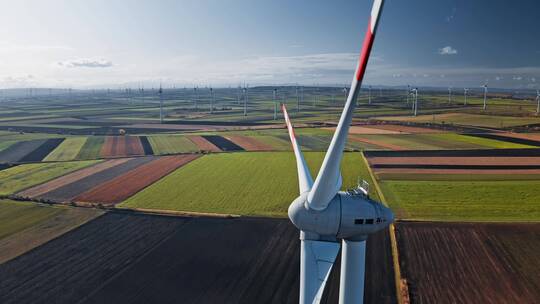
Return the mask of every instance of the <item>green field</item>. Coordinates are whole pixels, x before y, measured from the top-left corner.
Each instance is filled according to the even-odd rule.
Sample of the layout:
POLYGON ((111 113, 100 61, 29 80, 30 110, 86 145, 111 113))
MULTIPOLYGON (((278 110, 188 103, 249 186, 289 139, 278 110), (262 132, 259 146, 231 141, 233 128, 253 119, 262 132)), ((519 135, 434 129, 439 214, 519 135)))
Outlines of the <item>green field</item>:
POLYGON ((386 180, 379 183, 389 205, 400 219, 415 220, 468 221, 540 221, 540 180, 500 181, 483 181, 479 180, 459 181, 422 181, 386 180))
POLYGON ((152 147, 154 154, 161 155, 168 154, 185 153, 196 152, 200 150, 192 141, 187 138, 183 136, 165 135, 157 135, 155 136, 149 136, 147 137, 152 147))
POLYGON ((437 133, 435 134, 424 134, 427 136, 440 140, 456 143, 460 142, 468 144, 472 147, 469 148, 493 148, 497 149, 514 148, 535 148, 527 145, 513 143, 490 139, 477 137, 458 134, 452 133, 437 133))
POLYGON ((77 156, 84 145, 86 143, 87 137, 74 137, 72 138, 67 138, 43 160, 46 161, 59 161, 74 160, 77 156))
POLYGON ((517 116, 507 116, 487 115, 463 113, 443 113, 445 114, 424 115, 420 115, 416 117, 409 116, 391 117, 378 117, 378 119, 394 121, 426 122, 437 123, 452 124, 481 127, 496 128, 510 127, 531 124, 536 124, 540 123, 540 118, 532 116, 521 117, 517 116))
POLYGON ((39 184, 68 173, 88 166, 96 163, 98 161, 79 161, 77 162, 40 163, 38 163, 21 165, 0 171, 0 195, 7 195, 15 193, 29 187, 39 184))
POLYGON ((47 219, 63 211, 63 209, 44 206, 32 203, 22 202, 16 202, 8 200, 0 200, 0 239, 21 231, 47 219))
POLYGON ((100 136, 99 137, 93 136, 94 137, 89 137, 81 148, 77 156, 76 155, 76 159, 82 160, 87 159, 96 159, 100 158, 100 152, 105 139, 104 137, 100 136))
MULTIPOLYGON (((188 164, 128 199, 119 206, 124 207, 158 209, 250 215, 285 216, 289 205, 298 195, 298 186, 295 159, 293 152, 244 152, 242 153, 228 153, 207 155, 188 164)), ((356 186, 358 175, 372 183, 368 171, 360 153, 345 153, 342 169, 343 177, 343 188, 348 188, 356 186)), ((313 168, 319 168, 325 153, 313 152, 307 152, 305 157, 315 177, 313 168)))

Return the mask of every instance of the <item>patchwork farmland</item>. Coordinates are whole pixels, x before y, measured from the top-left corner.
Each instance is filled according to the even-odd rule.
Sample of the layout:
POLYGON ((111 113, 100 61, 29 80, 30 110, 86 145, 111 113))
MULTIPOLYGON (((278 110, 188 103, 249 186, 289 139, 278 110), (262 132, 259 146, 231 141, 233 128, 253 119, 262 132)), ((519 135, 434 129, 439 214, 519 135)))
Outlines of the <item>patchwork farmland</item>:
MULTIPOLYGON (((187 91, 167 89, 164 124, 159 122, 157 95, 133 96, 130 102, 118 92, 92 97, 74 94, 69 102, 60 97, 16 101, 10 109, 0 109, 0 303, 33 303, 39 294, 40 301, 62 303, 145 302, 176 303, 180 297, 194 303, 223 302, 298 302, 298 231, 285 219, 290 201, 297 197, 296 166, 288 134, 281 119, 273 121, 273 103, 265 96, 272 89, 253 87, 247 118, 236 102, 236 90, 219 89, 214 113, 208 113, 209 100, 202 98, 196 110, 187 91)), ((537 262, 540 174, 540 136, 532 105, 515 99, 495 100, 489 113, 448 104, 443 96, 425 94, 426 103, 417 119, 409 116, 410 111, 391 89, 374 98, 369 107, 360 99, 360 109, 355 115, 342 165, 343 189, 352 188, 363 178, 370 183, 370 197, 384 199, 399 218, 394 229, 369 237, 365 303, 442 303, 478 303, 485 299, 493 303, 533 303, 538 297, 537 262), (515 103, 524 109, 504 112, 515 103)), ((320 91, 320 104, 301 104, 298 114, 293 90, 287 100, 298 139, 313 174, 317 175, 343 104, 331 100, 333 87, 320 91)), ((322 302, 337 303, 340 271, 339 259, 330 275, 322 302)), ((306 87, 306 98, 316 96, 306 87)), ((475 97, 473 107, 482 105, 475 97)))

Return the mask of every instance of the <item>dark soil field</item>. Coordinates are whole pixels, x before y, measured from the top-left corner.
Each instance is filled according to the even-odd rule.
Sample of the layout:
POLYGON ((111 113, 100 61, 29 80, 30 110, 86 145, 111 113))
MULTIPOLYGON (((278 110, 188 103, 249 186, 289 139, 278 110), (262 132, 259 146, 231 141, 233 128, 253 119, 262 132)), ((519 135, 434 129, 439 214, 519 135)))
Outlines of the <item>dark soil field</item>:
MULTIPOLYGON (((297 303, 299 283, 299 248, 298 231, 287 220, 246 218, 230 219, 208 218, 186 218, 108 213, 58 238, 0 266, 0 303, 243 303, 297 303)), ((387 277, 389 265, 381 265, 385 253, 373 252, 368 240, 367 281, 372 286, 368 288, 367 295, 388 295, 387 291, 377 290, 383 286, 394 283, 393 276, 387 277)), ((365 303, 383 303, 388 302, 371 298, 365 303)), ((333 292, 331 302, 337 303, 337 294, 333 292)), ((337 283, 333 280, 328 284, 335 287, 337 283)))
POLYGON ((38 148, 27 154, 18 161, 20 162, 38 162, 42 160, 59 145, 64 141, 64 138, 55 138, 51 139, 48 139, 41 145, 38 148))
POLYGON ((141 136, 139 137, 142 147, 143 147, 144 155, 154 155, 154 153, 151 145, 148 140, 146 136, 141 136))
POLYGON ((47 182, 25 190, 16 194, 18 196, 25 198, 32 198, 37 197, 69 184, 73 183, 87 177, 120 164, 127 162, 130 159, 115 159, 111 160, 104 161, 95 165, 78 170, 47 182))
POLYGON ((235 144, 243 148, 244 150, 249 151, 272 151, 273 147, 258 140, 252 137, 236 135, 231 135, 226 137, 229 140, 235 144))
POLYGON ((106 138, 101 150, 101 157, 120 157, 131 156, 144 155, 145 153, 139 137, 135 136, 110 136, 106 138))
POLYGON ((397 225, 397 234, 402 276, 407 280, 411 303, 537 303, 540 296, 540 261, 537 256, 540 251, 540 224, 492 224, 470 223, 422 223, 402 222, 397 225))
POLYGON ((4 150, 0 151, 0 163, 12 163, 17 162, 28 154, 37 149, 46 142, 46 139, 41 139, 39 140, 34 140, 18 142, 10 146, 4 150))
POLYGON ((202 137, 223 151, 244 151, 244 149, 231 141, 221 136, 213 135, 207 135, 202 137))
POLYGON ((86 191, 125 173, 151 161, 155 158, 152 157, 139 157, 116 165, 110 168, 104 170, 63 186, 39 196, 39 198, 54 202, 70 202, 73 198, 86 191))
POLYGON ((77 202, 81 202, 100 203, 106 205, 111 205, 119 203, 160 179, 174 170, 199 157, 198 155, 180 155, 176 156, 164 156, 136 168, 111 180, 89 190, 72 199, 77 202))
POLYGON ((202 151, 218 152, 222 152, 221 151, 218 147, 201 136, 188 136, 188 137, 192 142, 196 144, 198 148, 202 151))

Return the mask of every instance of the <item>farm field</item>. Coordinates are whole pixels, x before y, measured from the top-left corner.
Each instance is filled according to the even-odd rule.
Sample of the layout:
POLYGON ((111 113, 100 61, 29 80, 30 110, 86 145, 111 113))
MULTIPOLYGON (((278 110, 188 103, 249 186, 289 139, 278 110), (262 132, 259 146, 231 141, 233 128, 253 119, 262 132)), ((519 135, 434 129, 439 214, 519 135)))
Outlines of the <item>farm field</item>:
POLYGON ((395 117, 387 116, 378 117, 378 119, 390 121, 417 122, 427 123, 450 124, 494 128, 498 128, 513 127, 523 125, 540 123, 540 118, 531 116, 526 117, 512 116, 505 116, 487 115, 463 113, 443 113, 445 114, 423 115, 419 115, 415 117, 409 116, 399 116, 395 117))
POLYGON ((257 138, 249 136, 231 135, 227 136, 225 136, 225 138, 247 151, 271 151, 275 149, 272 146, 258 140, 257 138))
POLYGON ((540 221, 540 216, 540 180, 487 181, 483 180, 465 181, 439 180, 435 181, 423 180, 384 180, 378 182, 388 203, 399 219, 416 220, 461 221, 540 221))
POLYGON ((155 159, 111 180, 93 188, 77 196, 73 200, 77 202, 82 202, 97 203, 107 205, 111 205, 116 204, 124 200, 160 179, 176 169, 199 157, 198 155, 179 155, 175 156, 166 156, 155 159))
POLYGON ((89 209, 61 207, 57 206, 53 207, 24 202, 19 202, 7 200, 0 200, 0 264, 5 262, 49 241, 78 226, 102 214, 101 211, 89 209))
POLYGON ((45 163, 27 164, 21 165, 0 171, 0 195, 9 195, 38 184, 43 183, 60 176, 96 163, 96 161, 78 161, 74 162, 45 163))
POLYGON ((101 157, 107 158, 112 157, 121 157, 134 156, 145 155, 144 149, 138 136, 107 136, 101 150, 101 157))
MULTIPOLYGON (((298 196, 296 166, 293 153, 284 152, 244 152, 242 153, 212 154, 200 158, 184 166, 123 202, 118 206, 132 208, 141 208, 204 212, 226 213, 252 215, 285 216, 290 202, 298 196)), ((355 187, 359 176, 372 183, 361 153, 345 153, 342 167, 343 181, 343 188, 355 187)), ((325 155, 321 152, 307 152, 305 156, 314 177, 325 155)))
POLYGON ((100 157, 100 154, 102 146, 105 141, 105 137, 101 137, 91 136, 93 137, 88 137, 86 141, 82 147, 81 148, 77 156, 76 155, 76 159, 80 160, 91 159, 96 159, 100 157))
POLYGON ((137 157, 139 158, 123 159, 117 159, 113 162, 105 162, 98 172, 92 172, 83 178, 81 178, 77 175, 73 175, 65 180, 60 182, 61 186, 53 189, 47 192, 40 194, 35 197, 42 200, 60 203, 65 202, 72 202, 73 198, 88 190, 128 172, 155 159, 152 157, 137 157))
POLYGON ((411 303, 535 303, 540 296, 540 278, 538 274, 540 270, 540 263, 537 258, 540 247, 540 224, 534 224, 429 223, 400 222, 396 229, 402 275, 407 281, 411 303))
POLYGON ((207 152, 219 152, 221 151, 218 147, 201 136, 194 135, 192 136, 188 136, 189 140, 190 140, 198 147, 200 151, 207 152))
POLYGON ((43 161, 64 161, 75 160, 81 149, 85 145, 87 138, 85 137, 75 137, 71 138, 66 138, 60 145, 44 158, 43 161))
MULTIPOLYGON (((247 218, 231 219, 207 218, 187 218, 107 213, 15 259, 0 265, 0 276, 6 279, 0 281, 0 300, 4 303, 30 303, 38 296, 43 302, 68 303, 99 303, 108 302, 139 303, 143 298, 145 302, 177 303, 179 294, 195 303, 229 302, 234 303, 269 303, 273 302, 298 303, 299 273, 293 270, 299 269, 299 246, 298 231, 287 220, 247 218), (52 266, 43 269, 43 264, 52 266)), ((371 237, 368 241, 367 264, 377 266, 372 268, 368 267, 366 275, 375 279, 366 282, 366 303, 393 303, 391 265, 378 257, 381 252, 371 245, 371 237)), ((333 276, 328 285, 334 288, 338 285, 333 276)), ((330 294, 329 302, 337 302, 336 294, 330 294)), ((378 243, 383 234, 372 239, 378 243)))
POLYGON ((181 153, 187 153, 198 152, 199 148, 191 141, 186 137, 182 136, 168 135, 155 135, 153 136, 147 136, 148 140, 151 145, 153 150, 156 155, 161 155, 181 153))
POLYGON ((14 163, 19 161, 27 155, 33 151, 37 149, 46 142, 46 139, 35 139, 37 140, 22 141, 11 144, 0 152, 0 163, 14 163))

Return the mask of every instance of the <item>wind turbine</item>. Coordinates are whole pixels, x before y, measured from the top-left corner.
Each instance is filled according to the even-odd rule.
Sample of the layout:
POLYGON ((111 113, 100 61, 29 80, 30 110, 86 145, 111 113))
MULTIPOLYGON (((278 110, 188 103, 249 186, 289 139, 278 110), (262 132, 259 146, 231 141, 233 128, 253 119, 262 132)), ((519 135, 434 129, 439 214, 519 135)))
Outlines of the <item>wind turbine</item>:
POLYGON ((451 104, 452 102, 452 89, 450 86, 448 89, 449 94, 449 98, 448 103, 451 104))
POLYGON ((484 87, 484 96, 483 105, 483 109, 485 112, 487 105, 487 93, 488 89, 487 84, 488 83, 484 84, 483 89, 484 87))
POLYGON ((278 109, 277 102, 277 88, 274 88, 273 90, 273 94, 274 110, 274 120, 277 120, 277 107, 278 109))
POLYGON ((300 110, 300 99, 298 91, 298 86, 295 87, 295 92, 297 104, 297 114, 300 110))
POLYGON ((418 104, 418 88, 414 88, 416 89, 411 90, 411 93, 414 97, 413 106, 414 112, 414 116, 417 116, 418 104))
POLYGON ((467 96, 469 89, 465 88, 464 89, 464 105, 467 106, 467 96))
POLYGON ((209 90, 210 90, 211 99, 210 110, 210 114, 213 114, 214 102, 214 94, 213 89, 211 86, 209 90))
POLYGON ((163 94, 162 85, 160 81, 160 85, 158 93, 159 94, 159 98, 160 114, 160 123, 163 124, 163 94))
POLYGON ((296 160, 300 195, 293 201, 288 210, 289 219, 300 231, 301 246, 300 279, 300 303, 319 303, 327 280, 341 246, 341 270, 339 298, 341 303, 363 303, 366 245, 368 235, 385 228, 395 219, 391 210, 368 197, 366 189, 360 187, 354 191, 340 192, 342 181, 340 170, 340 165, 355 107, 355 102, 358 96, 372 46, 383 1, 375 0, 368 29, 359 61, 343 111, 318 175, 313 181, 297 140, 290 120, 284 104, 282 108, 296 160))
POLYGON ((368 104, 371 105, 371 84, 368 88, 368 104))
POLYGON ((538 115, 540 112, 540 90, 537 90, 537 98, 536 96, 537 105, 536 114, 538 115))
POLYGON ((244 116, 247 116, 247 110, 248 94, 248 86, 246 86, 246 88, 245 86, 243 90, 244 92, 244 116))
POLYGON ((407 85, 407 106, 409 103, 409 98, 411 94, 411 92, 410 85, 407 85))

